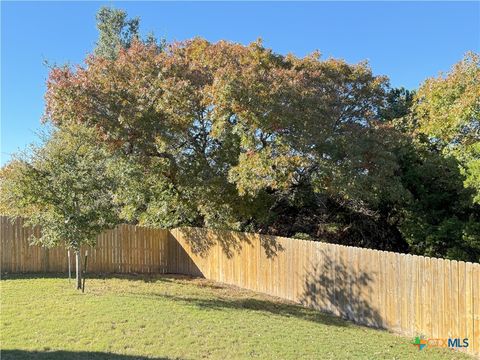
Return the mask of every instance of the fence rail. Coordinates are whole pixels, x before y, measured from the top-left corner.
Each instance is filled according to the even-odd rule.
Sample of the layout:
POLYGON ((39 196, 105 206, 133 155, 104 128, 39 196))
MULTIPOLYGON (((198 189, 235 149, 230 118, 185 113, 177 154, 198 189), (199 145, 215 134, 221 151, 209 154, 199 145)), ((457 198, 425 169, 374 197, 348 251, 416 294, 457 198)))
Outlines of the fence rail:
MULTIPOLYGON (((91 270, 98 272, 174 273, 199 276, 284 298, 367 325, 387 329, 410 336, 424 335, 428 339, 469 338, 469 347, 458 350, 480 355, 480 264, 416 256, 316 242, 255 234, 192 228, 181 228, 170 230, 150 229, 129 225, 122 225, 99 236, 97 248, 91 250, 91 270)), ((28 235, 37 229, 23 229, 21 219, 12 224, 6 217, 0 217, 1 237, 1 272, 65 271, 67 267, 65 248, 47 249, 28 245, 28 235)))

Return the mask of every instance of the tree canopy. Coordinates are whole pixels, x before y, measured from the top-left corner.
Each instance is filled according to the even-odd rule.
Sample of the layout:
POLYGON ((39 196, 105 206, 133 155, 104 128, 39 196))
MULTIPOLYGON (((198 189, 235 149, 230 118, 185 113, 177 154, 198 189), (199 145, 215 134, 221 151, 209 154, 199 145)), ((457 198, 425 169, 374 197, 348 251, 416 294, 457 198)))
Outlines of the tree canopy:
POLYGON ((27 154, 20 155, 2 170, 1 182, 2 188, 2 212, 12 216, 25 216, 27 225, 40 225, 43 229, 39 237, 31 239, 35 243, 50 247, 63 244, 77 252, 82 244, 94 245, 97 235, 105 229, 113 227, 119 220, 114 204, 116 179, 115 170, 115 162, 111 156, 96 140, 96 136, 93 131, 77 125, 71 127, 55 131, 39 146, 33 146, 27 154))
POLYGON ((74 121, 96 128, 102 139, 128 156, 135 156, 145 162, 155 162, 155 169, 183 196, 190 197, 203 217, 221 223, 232 209, 222 209, 222 219, 210 212, 230 198, 232 204, 256 196, 261 192, 283 192, 307 181, 318 191, 324 191, 361 206, 363 201, 378 201, 380 192, 396 194, 395 184, 388 180, 395 169, 395 162, 388 150, 390 126, 380 121, 379 110, 383 103, 387 83, 385 78, 373 76, 367 64, 350 65, 342 61, 331 59, 323 61, 316 55, 300 59, 293 56, 279 56, 257 42, 247 46, 225 42, 211 44, 202 39, 173 44, 160 53, 155 46, 135 42, 112 60, 94 56, 88 58, 85 66, 73 70, 66 67, 54 69, 49 79, 46 97, 46 119, 61 127, 74 121), (222 193, 221 198, 212 195, 222 193))
POLYGON ((476 191, 475 201, 480 204, 480 58, 478 54, 470 52, 447 73, 436 78, 427 79, 418 92, 414 110, 416 124, 419 132, 425 133, 434 141, 439 143, 446 155, 451 155, 458 159, 465 175, 465 184, 476 191))
POLYGON ((96 17, 97 23, 97 28, 99 32, 99 37, 94 52, 96 56, 103 57, 110 59, 114 59, 122 48, 128 48, 133 40, 134 39, 139 39, 139 18, 127 19, 127 13, 123 10, 106 7, 102 7, 98 12, 96 17))

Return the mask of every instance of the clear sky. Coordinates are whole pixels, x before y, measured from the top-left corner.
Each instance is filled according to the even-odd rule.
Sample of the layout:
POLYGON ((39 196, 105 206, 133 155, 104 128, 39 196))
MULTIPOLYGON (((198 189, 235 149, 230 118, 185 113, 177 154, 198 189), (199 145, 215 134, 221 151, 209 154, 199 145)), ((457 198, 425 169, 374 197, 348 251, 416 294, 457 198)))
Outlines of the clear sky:
POLYGON ((414 89, 426 78, 447 70, 469 50, 480 51, 480 2, 257 2, 195 2, 9 2, 1 1, 1 165, 7 162, 11 154, 36 139, 43 108, 43 97, 48 70, 43 64, 44 59, 54 63, 80 63, 93 48, 96 40, 95 13, 101 5, 110 5, 127 10, 130 16, 140 16, 142 33, 152 31, 159 37, 164 37, 168 40, 182 40, 198 36, 214 41, 225 39, 246 44, 260 37, 264 40, 264 44, 280 54, 291 52, 301 57, 318 49, 326 57, 333 56, 354 63, 367 59, 375 74, 389 75, 392 85, 414 89))

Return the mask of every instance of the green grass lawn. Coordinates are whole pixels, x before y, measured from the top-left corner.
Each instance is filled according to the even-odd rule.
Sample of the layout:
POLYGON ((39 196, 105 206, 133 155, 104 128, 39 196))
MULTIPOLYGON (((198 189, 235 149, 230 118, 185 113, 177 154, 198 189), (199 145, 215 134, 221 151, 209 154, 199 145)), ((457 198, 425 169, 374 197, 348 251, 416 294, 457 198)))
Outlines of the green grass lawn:
POLYGON ((412 339, 360 326, 274 298, 204 280, 164 276, 148 277, 122 277, 88 279, 85 295, 73 289, 73 283, 62 277, 4 276, 1 282, 1 360, 16 359, 113 359, 117 360, 140 359, 386 359, 450 359, 471 358, 448 350, 426 349, 420 351, 411 344, 412 339))

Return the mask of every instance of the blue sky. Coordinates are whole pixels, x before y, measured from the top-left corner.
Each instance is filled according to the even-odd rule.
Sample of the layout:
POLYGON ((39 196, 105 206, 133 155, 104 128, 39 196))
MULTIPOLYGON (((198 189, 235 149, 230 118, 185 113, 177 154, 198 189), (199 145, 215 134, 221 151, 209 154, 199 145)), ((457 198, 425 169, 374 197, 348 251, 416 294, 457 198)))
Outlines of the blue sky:
POLYGON ((130 16, 140 16, 142 33, 152 31, 159 37, 164 37, 168 40, 183 40, 199 35, 211 41, 225 39, 246 44, 260 37, 264 40, 264 44, 279 53, 291 52, 301 57, 318 49, 326 57, 333 56, 354 63, 367 59, 375 74, 389 75, 392 85, 414 89, 426 78, 447 70, 469 50, 480 51, 480 2, 301 2, 209 2, 205 3, 171 2, 110 2, 1 2, 1 165, 7 162, 11 154, 36 139, 43 108, 43 97, 48 70, 43 64, 44 59, 54 63, 80 63, 93 48, 96 40, 95 13, 101 5, 110 5, 127 10, 130 16))

